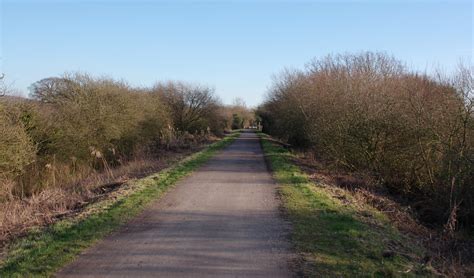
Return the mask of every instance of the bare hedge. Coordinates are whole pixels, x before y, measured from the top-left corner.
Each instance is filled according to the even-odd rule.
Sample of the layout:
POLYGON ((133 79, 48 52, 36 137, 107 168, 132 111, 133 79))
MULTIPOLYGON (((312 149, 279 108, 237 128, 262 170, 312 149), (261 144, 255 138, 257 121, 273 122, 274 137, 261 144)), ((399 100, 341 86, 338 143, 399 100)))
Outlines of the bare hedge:
POLYGON ((473 67, 461 66, 455 76, 445 77, 441 75, 431 76, 410 71, 399 61, 383 53, 366 53, 329 56, 311 61, 304 71, 286 71, 276 77, 274 83, 258 113, 263 122, 264 131, 312 151, 317 155, 351 171, 368 173, 378 179, 385 188, 405 196, 415 206, 423 219, 428 222, 445 223, 453 212, 465 225, 474 223, 474 146, 473 67))

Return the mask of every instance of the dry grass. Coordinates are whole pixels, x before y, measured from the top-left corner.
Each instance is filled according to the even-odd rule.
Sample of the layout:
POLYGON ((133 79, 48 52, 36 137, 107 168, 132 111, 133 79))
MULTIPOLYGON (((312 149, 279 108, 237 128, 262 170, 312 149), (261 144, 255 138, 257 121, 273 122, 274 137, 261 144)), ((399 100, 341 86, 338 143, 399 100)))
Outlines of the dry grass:
POLYGON ((262 144, 263 148, 276 180, 280 186, 279 191, 285 211, 293 225, 291 238, 296 251, 300 254, 301 262, 297 265, 303 277, 437 277, 436 273, 431 266, 423 262, 426 252, 424 247, 414 240, 400 233, 385 215, 368 205, 355 199, 349 191, 321 181, 312 181, 310 176, 302 171, 294 162, 301 162, 294 154, 270 141, 267 136, 262 135, 262 144))
POLYGON ((356 207, 369 205, 387 216, 398 230, 409 237, 427 248, 430 252, 423 260, 426 265, 430 265, 438 271, 440 275, 451 277, 470 277, 474 275, 474 240, 459 233, 454 235, 445 229, 431 228, 417 219, 416 214, 402 197, 392 195, 378 186, 374 179, 367 175, 348 173, 332 167, 325 162, 316 159, 312 153, 298 152, 293 161, 309 176, 312 181, 325 187, 334 197, 347 204, 356 207))
POLYGON ((85 177, 78 175, 75 180, 66 185, 62 184, 54 187, 48 187, 38 193, 25 198, 19 198, 14 196, 8 188, 14 188, 14 183, 4 180, 0 187, 4 190, 0 193, 5 201, 0 203, 0 249, 6 245, 12 239, 27 233, 31 229, 51 224, 59 220, 79 213, 87 205, 112 196, 112 192, 120 191, 127 183, 127 181, 147 176, 164 168, 188 155, 201 149, 203 146, 199 147, 169 151, 160 153, 159 159, 153 158, 142 158, 131 161, 123 166, 99 173, 93 173, 85 177))

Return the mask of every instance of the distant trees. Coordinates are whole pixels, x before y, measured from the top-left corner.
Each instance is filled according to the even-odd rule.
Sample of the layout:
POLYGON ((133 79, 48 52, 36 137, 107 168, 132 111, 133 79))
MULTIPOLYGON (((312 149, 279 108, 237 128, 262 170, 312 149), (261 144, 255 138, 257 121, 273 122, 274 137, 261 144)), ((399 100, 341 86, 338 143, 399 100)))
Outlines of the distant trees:
POLYGON ((378 179, 386 188, 417 200, 420 214, 428 221, 445 221, 453 209, 464 223, 474 223, 474 162, 473 77, 472 67, 461 67, 458 73, 450 78, 435 77, 411 72, 399 61, 382 53, 368 53, 337 55, 313 60, 304 71, 286 71, 276 78, 264 104, 260 106, 257 113, 263 122, 264 131, 279 137, 295 145, 305 147, 321 157, 349 170, 368 173, 378 179))
POLYGON ((170 82, 163 84, 158 84, 153 88, 153 92, 159 95, 168 107, 175 127, 179 130, 193 133, 210 128, 216 132, 219 128, 219 124, 215 122, 218 117, 218 110, 221 105, 220 101, 215 94, 213 89, 203 86, 187 84, 180 82, 170 82))
POLYGON ((250 126, 254 123, 254 113, 248 108, 243 100, 238 98, 234 100, 232 105, 223 105, 212 89, 208 87, 177 82, 157 83, 150 92, 157 94, 161 98, 168 108, 175 128, 179 131, 186 132, 193 134, 197 132, 209 130, 215 134, 222 134, 224 129, 238 129, 250 126))
POLYGON ((248 127, 254 124, 255 118, 254 112, 249 108, 247 106, 244 101, 240 98, 236 98, 231 105, 224 106, 221 112, 222 117, 224 118, 225 126, 228 129, 239 129, 243 128, 248 127))
POLYGON ((232 121, 231 128, 234 129, 242 129, 244 126, 244 122, 242 118, 237 114, 233 113, 235 114, 232 114, 232 121))
POLYGON ((74 78, 62 77, 49 77, 36 82, 31 85, 31 97, 45 103, 51 103, 58 102, 62 99, 66 100, 74 96, 79 88, 74 85, 80 85, 72 80, 74 78))

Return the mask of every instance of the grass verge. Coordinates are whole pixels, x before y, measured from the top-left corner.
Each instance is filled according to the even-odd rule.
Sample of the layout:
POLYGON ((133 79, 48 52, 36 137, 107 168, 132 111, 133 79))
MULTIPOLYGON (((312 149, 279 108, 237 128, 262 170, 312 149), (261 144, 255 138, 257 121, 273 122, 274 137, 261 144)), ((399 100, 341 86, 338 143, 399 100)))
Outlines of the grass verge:
POLYGON ((269 140, 267 135, 260 133, 261 143, 268 162, 279 185, 279 190, 284 208, 293 226, 292 241, 296 250, 301 256, 301 274, 306 277, 425 277, 433 276, 430 268, 422 263, 424 251, 423 247, 410 238, 406 237, 390 224, 389 220, 384 214, 365 204, 351 202, 350 193, 341 191, 335 194, 334 188, 330 188, 326 185, 315 184, 310 181, 309 177, 290 161, 292 157, 291 152, 269 140))
POLYGON ((140 180, 135 181, 138 185, 137 190, 126 196, 94 208, 93 212, 82 218, 64 220, 56 223, 47 228, 32 232, 27 236, 20 239, 11 245, 4 260, 0 265, 0 277, 47 277, 51 275, 62 266, 71 261, 82 251, 119 227, 144 210, 147 204, 163 195, 163 193, 183 177, 187 175, 204 163, 218 151, 231 143, 239 134, 235 133, 197 153, 187 158, 170 168, 140 180))

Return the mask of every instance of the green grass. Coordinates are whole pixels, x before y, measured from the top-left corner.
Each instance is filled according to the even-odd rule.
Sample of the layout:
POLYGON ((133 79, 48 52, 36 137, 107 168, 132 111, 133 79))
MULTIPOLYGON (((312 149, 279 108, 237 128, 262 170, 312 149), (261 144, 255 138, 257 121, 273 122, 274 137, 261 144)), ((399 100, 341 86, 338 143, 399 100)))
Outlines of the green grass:
POLYGON ((231 143, 240 134, 234 133, 224 139, 211 145, 206 149, 187 158, 170 168, 135 182, 139 183, 137 190, 126 196, 96 210, 82 219, 68 220, 63 220, 44 229, 33 232, 11 245, 3 262, 0 266, 0 277, 49 277, 62 266, 71 261, 83 250, 113 231, 144 210, 150 202, 159 198, 168 189, 180 179, 190 173, 205 162, 219 150, 231 143))
MULTIPOLYGON (((292 154, 284 148, 269 141, 266 135, 260 133, 262 146, 275 178, 279 185, 279 190, 286 213, 293 225, 292 238, 293 245, 302 258, 301 271, 305 277, 427 277, 432 276, 431 271, 419 262, 423 255, 423 248, 408 238, 399 233, 397 229, 392 226, 385 215, 366 205, 358 203, 341 201, 334 193, 336 189, 312 183, 306 174, 290 161, 292 154), (390 250, 390 257, 386 254, 390 250)), ((337 196, 347 200, 351 200, 351 194, 339 189, 337 196)))

